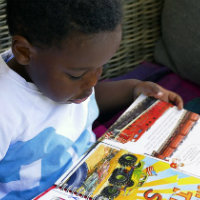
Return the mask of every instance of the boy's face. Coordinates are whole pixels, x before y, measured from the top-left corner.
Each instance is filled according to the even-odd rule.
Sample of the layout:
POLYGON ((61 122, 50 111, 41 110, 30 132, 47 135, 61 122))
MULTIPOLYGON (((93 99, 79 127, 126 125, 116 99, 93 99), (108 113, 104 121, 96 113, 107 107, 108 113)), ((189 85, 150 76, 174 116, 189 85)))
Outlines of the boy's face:
POLYGON ((42 50, 35 47, 33 52, 30 56, 29 64, 26 68, 29 77, 36 85, 43 94, 53 100, 60 103, 80 103, 87 99, 87 98, 91 93, 93 88, 97 82, 102 72, 102 66, 109 61, 116 51, 120 43, 121 37, 121 25, 115 31, 111 32, 106 32, 95 34, 91 36, 82 35, 78 34, 74 34, 65 41, 62 42, 61 48, 53 48, 42 50))

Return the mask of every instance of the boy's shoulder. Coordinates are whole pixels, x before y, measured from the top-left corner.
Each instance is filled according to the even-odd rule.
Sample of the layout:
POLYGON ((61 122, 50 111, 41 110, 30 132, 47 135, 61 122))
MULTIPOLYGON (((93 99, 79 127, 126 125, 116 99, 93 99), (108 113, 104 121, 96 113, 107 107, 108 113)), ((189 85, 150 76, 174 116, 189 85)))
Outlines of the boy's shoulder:
MULTIPOLYGON (((8 52, 4 52, 6 53, 0 54, 0 102, 1 102, 10 95, 16 91, 12 91, 12 87, 14 86, 14 83, 12 83, 12 80, 10 76, 9 70, 10 70, 6 63, 9 58, 12 55, 8 52)), ((7 100, 9 101, 9 97, 7 100)), ((15 86, 16 88, 16 85, 15 86)))
POLYGON ((8 62, 12 57, 13 59, 13 54, 11 49, 9 49, 4 52, 0 54, 0 58, 4 60, 4 62, 8 62))
POLYGON ((6 61, 6 60, 10 58, 11 54, 9 52, 0 55, 0 109, 4 118, 11 116, 15 116, 15 115, 19 117, 20 112, 18 112, 27 106, 24 104, 25 92, 23 91, 26 91, 23 87, 19 80, 20 78, 16 73, 7 66, 6 61))
POLYGON ((30 93, 31 95, 31 88, 32 90, 36 89, 32 86, 32 89, 30 85, 34 85, 33 84, 26 82, 24 78, 11 69, 9 67, 7 64, 8 61, 13 58, 13 54, 12 54, 11 50, 9 50, 1 54, 0 55, 0 104, 4 101, 8 102, 12 102, 12 104, 13 104, 17 103, 17 99, 20 99, 20 96, 23 96, 26 92, 27 94, 30 93))

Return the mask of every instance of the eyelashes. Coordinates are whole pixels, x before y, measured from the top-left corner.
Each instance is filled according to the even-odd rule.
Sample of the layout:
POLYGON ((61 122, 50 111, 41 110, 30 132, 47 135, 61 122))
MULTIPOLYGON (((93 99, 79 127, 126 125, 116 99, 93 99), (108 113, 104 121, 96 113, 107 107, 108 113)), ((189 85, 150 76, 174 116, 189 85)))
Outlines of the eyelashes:
POLYGON ((65 74, 72 80, 78 80, 82 79, 83 75, 78 76, 74 76, 69 74, 65 74))
POLYGON ((91 71, 94 71, 96 74, 99 73, 101 74, 102 70, 101 66, 100 68, 88 70, 83 73, 82 74, 77 76, 67 73, 64 73, 70 78, 68 79, 75 80, 80 80, 87 74, 91 71))

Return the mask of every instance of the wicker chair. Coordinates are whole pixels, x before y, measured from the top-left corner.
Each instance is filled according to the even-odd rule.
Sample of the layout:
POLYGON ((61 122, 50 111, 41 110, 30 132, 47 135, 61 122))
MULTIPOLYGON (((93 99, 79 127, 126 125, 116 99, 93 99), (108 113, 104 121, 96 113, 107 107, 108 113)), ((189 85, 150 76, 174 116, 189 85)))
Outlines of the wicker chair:
POLYGON ((6 13, 5 9, 6 5, 5 0, 0 0, 0 52, 2 52, 9 48, 11 42, 10 41, 10 37, 8 33, 8 29, 6 25, 6 16, 5 12, 6 13))
MULTIPOLYGON (((124 74, 132 69, 139 64, 145 60, 150 61, 153 59, 153 52, 156 40, 160 34, 160 17, 162 5, 164 0, 122 0, 124 9, 123 32, 123 38, 119 49, 109 63, 109 67, 105 67, 103 72, 102 79, 114 77, 124 74)), ((5 6, 5 0, 0 0, 0 52, 1 52, 10 47, 10 38, 8 33, 8 29, 6 25, 5 6)))
POLYGON ((160 35, 160 24, 161 12, 164 0, 123 0, 124 13, 123 26, 123 36, 121 44, 119 49, 109 63, 109 67, 104 69, 104 74, 103 72, 102 78, 106 78, 115 77, 124 74, 132 69, 139 64, 144 61, 153 61, 153 54, 155 43, 160 35))

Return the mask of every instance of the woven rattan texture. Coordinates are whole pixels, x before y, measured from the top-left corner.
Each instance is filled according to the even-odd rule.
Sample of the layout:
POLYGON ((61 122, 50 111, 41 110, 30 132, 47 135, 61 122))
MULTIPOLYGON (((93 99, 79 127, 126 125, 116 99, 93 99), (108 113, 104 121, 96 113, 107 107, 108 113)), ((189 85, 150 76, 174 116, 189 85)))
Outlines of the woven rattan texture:
POLYGON ((0 52, 2 52, 7 49, 9 48, 10 44, 10 39, 8 31, 8 28, 6 24, 6 13, 5 15, 6 11, 5 9, 6 5, 5 0, 0 0, 0 52))
POLYGON ((163 2, 165 0, 123 0, 124 13, 123 26, 123 36, 121 44, 119 49, 109 63, 109 67, 105 68, 102 77, 102 79, 106 78, 115 77, 123 74, 133 69, 133 67, 145 60, 150 61, 153 59, 153 52, 156 40, 160 34, 160 18, 163 2))

